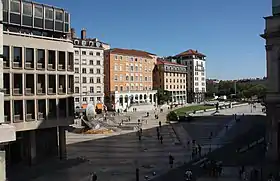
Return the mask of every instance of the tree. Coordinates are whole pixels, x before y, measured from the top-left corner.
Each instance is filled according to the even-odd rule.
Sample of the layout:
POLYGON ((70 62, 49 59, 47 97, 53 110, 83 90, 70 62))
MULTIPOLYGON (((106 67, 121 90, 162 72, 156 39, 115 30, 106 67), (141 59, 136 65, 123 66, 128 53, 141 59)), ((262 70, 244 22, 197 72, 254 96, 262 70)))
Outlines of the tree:
POLYGON ((173 111, 172 111, 168 113, 166 119, 167 117, 167 121, 178 121, 178 117, 176 113, 173 111))
POLYGON ((168 102, 172 101, 172 95, 170 91, 168 91, 161 89, 159 89, 157 90, 158 104, 161 105, 165 103, 169 103, 168 102))

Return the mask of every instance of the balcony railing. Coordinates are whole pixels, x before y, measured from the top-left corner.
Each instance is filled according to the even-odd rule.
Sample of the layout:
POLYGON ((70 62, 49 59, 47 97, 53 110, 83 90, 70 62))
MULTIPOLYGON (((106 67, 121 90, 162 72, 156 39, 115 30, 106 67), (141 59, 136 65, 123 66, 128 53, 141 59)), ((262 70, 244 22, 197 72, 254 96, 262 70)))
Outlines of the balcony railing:
POLYGON ((13 122, 21 122, 20 115, 15 115, 14 114, 13 119, 14 117, 13 122))
POLYGON ((73 71, 74 70, 72 65, 68 65, 67 68, 68 71, 73 71))
POLYGON ((3 67, 5 68, 9 68, 9 65, 7 61, 3 61, 3 67))
POLYGON ((41 95, 42 93, 43 95, 43 89, 41 88, 37 88, 37 94, 41 95))
POLYGON ((48 94, 54 94, 53 88, 48 88, 48 94))
POLYGON ((32 88, 26 88, 25 91, 25 95, 30 95, 28 96, 33 95, 32 90, 32 88))
POLYGON ((42 70, 43 68, 43 64, 38 62, 37 64, 37 68, 38 70, 42 70))
POLYGON ((21 68, 20 63, 21 62, 13 62, 13 68, 21 68))
POLYGON ((64 70, 63 65, 64 64, 59 64, 58 66, 58 70, 64 70))
POLYGON ((20 90, 20 88, 14 88, 13 91, 13 95, 18 96, 16 95, 21 95, 20 90))
POLYGON ((32 67, 32 63, 30 62, 25 62, 25 68, 28 69, 34 69, 32 67))
POLYGON ((9 92, 7 88, 3 88, 2 91, 3 89, 4 95, 9 95, 9 92))
POLYGON ((205 71, 205 68, 200 66, 195 66, 195 70, 198 71, 205 71))
POLYGON ((35 119, 32 118, 32 114, 28 113, 26 115, 26 121, 33 121, 35 119))
POLYGON ((55 70, 55 67, 54 69, 53 64, 48 64, 48 70, 55 70))
POLYGON ((68 92, 69 94, 73 93, 73 89, 72 88, 68 88, 68 92))
POLYGON ((58 94, 64 94, 63 89, 64 88, 60 87, 58 89, 58 94))
POLYGON ((10 122, 8 120, 8 116, 6 114, 4 117, 4 122, 6 123, 10 122))
POLYGON ((44 114, 42 112, 38 112, 38 120, 44 120, 44 114))

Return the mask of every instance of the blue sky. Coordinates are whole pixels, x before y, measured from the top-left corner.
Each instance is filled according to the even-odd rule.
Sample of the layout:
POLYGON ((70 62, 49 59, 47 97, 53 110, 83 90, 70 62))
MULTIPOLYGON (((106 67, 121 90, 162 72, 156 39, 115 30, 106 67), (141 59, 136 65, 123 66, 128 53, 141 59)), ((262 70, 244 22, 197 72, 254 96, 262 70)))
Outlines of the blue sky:
POLYGON ((261 17, 271 15, 271 0, 194 0, 109 0, 105 1, 99 0, 38 0, 36 1, 57 6, 64 8, 71 13, 71 23, 79 36, 81 28, 87 28, 87 37, 95 37, 105 42, 109 43, 112 47, 142 49, 156 54, 162 56, 173 55, 189 49, 196 49, 207 55, 207 78, 228 79, 258 77, 263 77, 266 73, 266 65, 264 41, 259 35, 263 32, 265 20, 261 17))

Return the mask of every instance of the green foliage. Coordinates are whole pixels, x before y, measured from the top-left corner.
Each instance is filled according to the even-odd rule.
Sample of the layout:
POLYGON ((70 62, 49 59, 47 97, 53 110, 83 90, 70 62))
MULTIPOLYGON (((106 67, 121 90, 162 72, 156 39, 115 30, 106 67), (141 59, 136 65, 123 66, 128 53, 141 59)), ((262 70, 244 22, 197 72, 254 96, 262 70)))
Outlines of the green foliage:
POLYGON ((172 111, 168 113, 166 119, 167 117, 167 121, 178 121, 178 117, 176 113, 173 111, 172 111))
POLYGON ((167 102, 171 101, 171 93, 172 92, 161 89, 158 89, 157 92, 158 104, 161 105, 165 103, 169 103, 167 102))

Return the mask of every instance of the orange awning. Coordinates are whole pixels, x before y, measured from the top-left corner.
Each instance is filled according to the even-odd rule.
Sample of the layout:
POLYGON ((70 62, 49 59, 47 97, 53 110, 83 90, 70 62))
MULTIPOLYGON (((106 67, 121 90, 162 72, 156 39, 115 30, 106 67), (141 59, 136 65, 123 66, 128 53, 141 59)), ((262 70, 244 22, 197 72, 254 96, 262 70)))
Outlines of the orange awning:
POLYGON ((97 103, 96 106, 97 109, 103 109, 103 104, 101 103, 97 103))
POLYGON ((88 105, 89 104, 82 104, 81 108, 84 109, 86 109, 88 105))

